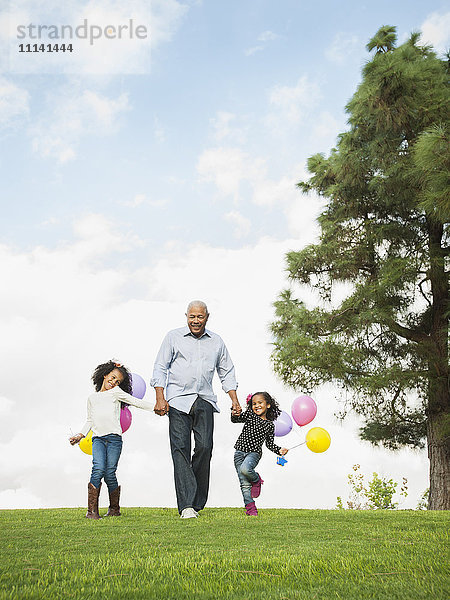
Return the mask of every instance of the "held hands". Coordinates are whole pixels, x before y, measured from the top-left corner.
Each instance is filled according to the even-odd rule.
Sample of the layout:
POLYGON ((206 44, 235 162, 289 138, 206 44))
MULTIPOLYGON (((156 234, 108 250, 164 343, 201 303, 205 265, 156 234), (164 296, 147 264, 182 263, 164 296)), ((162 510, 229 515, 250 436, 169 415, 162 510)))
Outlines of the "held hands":
POLYGON ((169 410, 169 404, 164 400, 161 401, 157 400, 154 408, 154 412, 158 415, 161 416, 168 414, 169 410))
POLYGON ((163 388, 155 388, 156 394, 156 401, 154 411, 157 415, 162 416, 168 414, 169 410, 169 405, 165 399, 164 395, 163 388))
POLYGON ((232 402, 232 404, 231 411, 233 416, 237 416, 241 414, 242 410, 241 406, 240 406, 236 392, 236 390, 230 390, 228 393, 232 402))
POLYGON ((81 439, 85 437, 84 434, 80 433, 76 435, 69 438, 69 441, 71 445, 74 445, 80 442, 81 439))
POLYGON ((241 414, 242 410, 242 409, 239 403, 234 403, 233 401, 232 405, 231 410, 232 415, 238 416, 241 414))

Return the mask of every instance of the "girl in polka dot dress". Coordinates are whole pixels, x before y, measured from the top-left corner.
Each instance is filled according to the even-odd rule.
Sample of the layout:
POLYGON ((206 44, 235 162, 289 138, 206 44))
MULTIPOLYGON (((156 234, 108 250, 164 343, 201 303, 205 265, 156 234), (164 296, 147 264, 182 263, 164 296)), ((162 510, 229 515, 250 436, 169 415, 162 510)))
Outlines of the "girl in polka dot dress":
POLYGON ((287 453, 288 449, 277 446, 274 442, 274 422, 281 413, 277 402, 266 392, 257 392, 247 398, 247 410, 239 415, 231 414, 231 422, 236 423, 244 423, 244 427, 235 445, 234 463, 238 476, 245 506, 246 514, 250 516, 257 516, 258 512, 254 500, 259 497, 263 481, 255 469, 262 456, 262 446, 264 442, 269 450, 281 456, 287 453))

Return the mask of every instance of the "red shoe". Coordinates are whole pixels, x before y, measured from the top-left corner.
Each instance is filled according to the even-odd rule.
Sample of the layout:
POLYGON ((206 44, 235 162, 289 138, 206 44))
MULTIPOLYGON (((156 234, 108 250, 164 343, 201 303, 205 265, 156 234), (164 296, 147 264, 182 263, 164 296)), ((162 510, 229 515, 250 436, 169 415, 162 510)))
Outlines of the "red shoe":
POLYGON ((252 498, 257 498, 260 496, 261 490, 261 486, 264 482, 261 478, 259 474, 258 475, 258 479, 256 482, 252 483, 251 490, 251 494, 252 498))
POLYGON ((258 511, 256 507, 255 502, 252 502, 245 505, 246 510, 246 514, 249 516, 258 516, 258 511))

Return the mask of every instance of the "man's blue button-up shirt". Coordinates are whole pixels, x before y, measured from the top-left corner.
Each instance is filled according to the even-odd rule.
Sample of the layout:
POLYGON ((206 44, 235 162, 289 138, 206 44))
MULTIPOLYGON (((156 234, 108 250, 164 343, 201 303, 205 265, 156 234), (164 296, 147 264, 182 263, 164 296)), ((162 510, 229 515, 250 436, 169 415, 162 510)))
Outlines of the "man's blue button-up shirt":
POLYGON ((222 384, 222 388, 226 393, 237 388, 234 366, 227 349, 220 336, 206 329, 201 337, 197 338, 191 332, 188 326, 169 331, 163 341, 155 361, 153 376, 150 383, 154 387, 166 388, 166 399, 171 406, 187 414, 198 396, 212 404, 216 412, 220 412, 212 386, 213 377, 216 370, 222 384))

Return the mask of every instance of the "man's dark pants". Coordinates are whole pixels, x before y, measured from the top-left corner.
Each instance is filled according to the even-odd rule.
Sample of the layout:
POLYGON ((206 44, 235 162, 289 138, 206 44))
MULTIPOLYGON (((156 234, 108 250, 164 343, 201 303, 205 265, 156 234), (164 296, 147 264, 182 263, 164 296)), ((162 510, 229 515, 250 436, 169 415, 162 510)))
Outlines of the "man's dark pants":
POLYGON ((198 511, 203 509, 206 503, 208 495, 210 474, 210 466, 213 444, 214 413, 212 404, 202 399, 198 396, 188 415, 172 407, 169 410, 169 434, 174 470, 174 475, 178 509, 180 513, 184 508, 191 507, 198 511), (194 436, 194 452, 191 459, 191 442, 192 432, 194 436))

